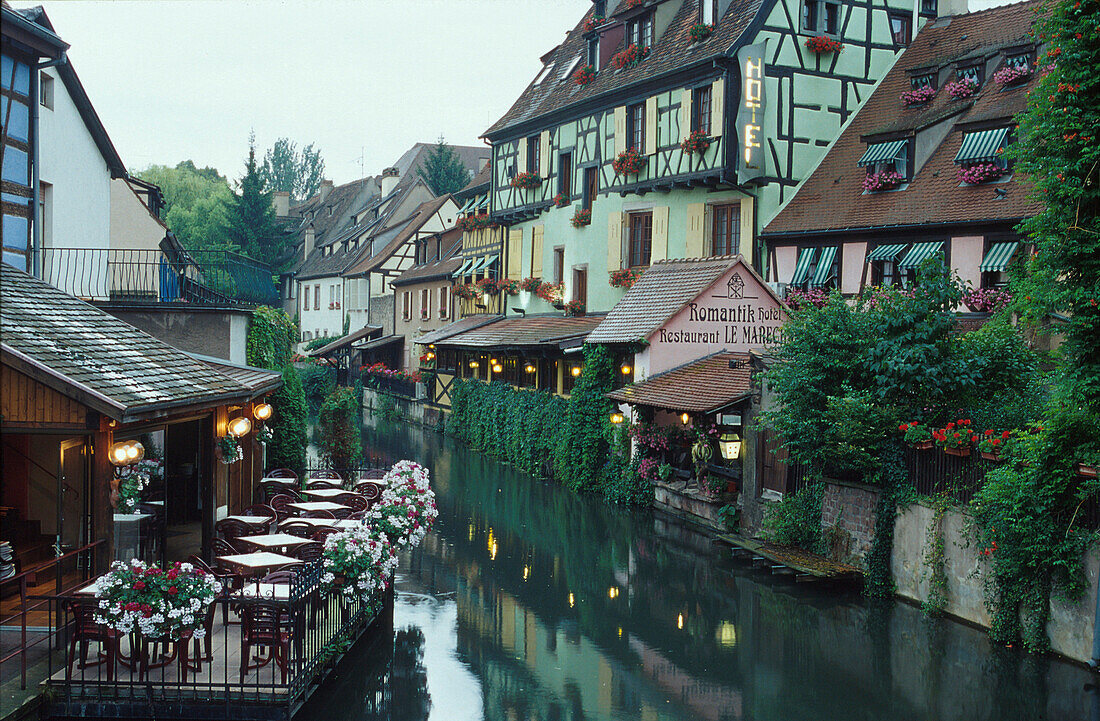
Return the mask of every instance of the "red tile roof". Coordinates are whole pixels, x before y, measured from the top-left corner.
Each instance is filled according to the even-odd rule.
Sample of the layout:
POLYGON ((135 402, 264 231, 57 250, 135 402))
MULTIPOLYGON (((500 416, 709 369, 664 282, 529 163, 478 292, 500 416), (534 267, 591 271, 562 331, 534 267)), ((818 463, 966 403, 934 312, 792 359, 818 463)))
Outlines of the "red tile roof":
POLYGON ((560 315, 537 315, 511 318, 500 317, 495 321, 435 342, 440 345, 482 348, 500 348, 524 346, 550 345, 587 336, 602 320, 602 316, 564 317, 560 315))
POLYGON ((656 375, 644 381, 627 386, 608 393, 606 397, 636 406, 640 405, 679 412, 710 413, 718 410, 747 396, 751 389, 751 370, 748 354, 718 353, 656 375), (730 369, 729 364, 733 360, 742 361, 737 369, 730 369))
POLYGON ((927 224, 968 223, 982 221, 1009 221, 1034 215, 1042 206, 1031 198, 1031 186, 1018 172, 1009 182, 960 187, 954 162, 964 134, 960 126, 984 122, 1011 124, 1011 117, 1025 108, 1027 90, 1034 82, 1003 90, 992 78, 993 65, 978 93, 965 101, 952 100, 942 87, 927 108, 905 107, 899 94, 910 89, 910 70, 945 68, 963 60, 994 57, 1003 49, 1029 44, 1028 34, 1040 3, 1035 0, 938 20, 925 26, 886 76, 796 195, 765 228, 764 235, 792 235, 805 232, 927 224), (857 163, 869 143, 888 133, 912 133, 945 119, 954 126, 904 190, 863 194, 861 184, 866 173, 857 163))

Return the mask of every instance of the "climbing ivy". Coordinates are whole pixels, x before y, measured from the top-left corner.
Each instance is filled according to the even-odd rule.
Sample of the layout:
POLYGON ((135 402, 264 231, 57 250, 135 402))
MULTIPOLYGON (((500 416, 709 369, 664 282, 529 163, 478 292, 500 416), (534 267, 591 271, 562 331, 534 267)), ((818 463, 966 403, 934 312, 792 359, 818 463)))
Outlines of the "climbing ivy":
POLYGON ((266 463, 269 469, 280 468, 289 468, 299 473, 304 470, 308 443, 307 432, 308 411, 299 374, 292 365, 288 364, 282 368, 283 386, 267 397, 273 408, 273 416, 267 423, 273 431, 273 438, 267 447, 266 463))
POLYGON ((867 570, 864 586, 864 593, 871 598, 891 598, 896 589, 891 570, 891 560, 896 520, 899 508, 907 505, 913 500, 915 493, 906 473, 901 447, 895 442, 883 451, 877 482, 882 488, 878 506, 872 547, 866 558, 867 570))
POLYGON ((321 404, 318 416, 318 442, 323 460, 330 468, 343 469, 356 468, 362 461, 362 451, 359 426, 360 411, 361 407, 354 389, 347 387, 337 387, 321 404))
POLYGON ((298 330, 296 322, 282 310, 266 306, 258 306, 254 311, 249 325, 246 342, 246 358, 249 365, 270 369, 280 369, 290 361, 292 347, 297 340, 298 330))
POLYGON ((613 389, 615 368, 612 356, 604 346, 585 344, 584 349, 584 362, 583 371, 571 393, 567 411, 561 449, 557 457, 556 472, 559 479, 574 490, 598 490, 605 483, 604 468, 607 461, 610 446, 612 426, 609 420, 611 405, 605 394, 613 389))
POLYGON ((929 579, 929 588, 927 596, 920 606, 927 615, 937 616, 943 613, 947 605, 947 581, 945 569, 945 541, 943 525, 944 514, 951 502, 949 496, 937 495, 932 500, 933 516, 926 533, 926 551, 922 560, 925 570, 921 577, 929 579))

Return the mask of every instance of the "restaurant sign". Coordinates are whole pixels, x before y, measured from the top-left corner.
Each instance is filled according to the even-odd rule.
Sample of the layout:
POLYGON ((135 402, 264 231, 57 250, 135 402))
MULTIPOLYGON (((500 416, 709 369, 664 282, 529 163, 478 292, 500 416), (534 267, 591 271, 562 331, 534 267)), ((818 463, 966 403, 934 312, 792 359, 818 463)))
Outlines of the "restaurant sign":
POLYGON ((737 54, 741 80, 740 95, 736 123, 739 145, 738 182, 742 184, 759 177, 765 174, 766 166, 763 144, 763 130, 765 106, 765 60, 766 43, 759 43, 741 48, 737 54))

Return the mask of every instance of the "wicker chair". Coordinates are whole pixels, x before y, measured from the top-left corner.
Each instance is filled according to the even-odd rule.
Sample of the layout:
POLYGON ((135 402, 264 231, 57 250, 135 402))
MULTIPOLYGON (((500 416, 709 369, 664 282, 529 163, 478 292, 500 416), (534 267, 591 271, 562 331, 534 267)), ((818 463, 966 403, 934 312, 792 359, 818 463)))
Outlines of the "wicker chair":
POLYGON ((274 519, 276 515, 274 508, 267 504, 254 504, 244 509, 240 515, 254 517, 265 517, 274 519))
POLYGON ((298 571, 292 570, 278 570, 267 574, 261 579, 260 583, 275 584, 291 584, 296 577, 298 571))
POLYGON ((352 520, 361 521, 365 519, 367 514, 366 510, 362 511, 354 511, 348 515, 347 520, 352 520))

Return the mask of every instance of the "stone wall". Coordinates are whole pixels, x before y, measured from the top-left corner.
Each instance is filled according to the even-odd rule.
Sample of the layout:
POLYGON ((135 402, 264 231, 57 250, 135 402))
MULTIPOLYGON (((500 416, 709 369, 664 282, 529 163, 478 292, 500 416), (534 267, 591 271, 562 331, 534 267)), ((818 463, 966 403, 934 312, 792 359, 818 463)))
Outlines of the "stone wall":
POLYGON ((832 558, 865 567, 864 560, 873 545, 878 506, 881 491, 876 487, 860 483, 838 481, 829 479, 826 483, 822 505, 822 525, 823 536, 830 548, 832 558))
POLYGON ((238 364, 246 364, 247 329, 251 318, 251 311, 233 309, 192 307, 185 309, 162 307, 135 307, 110 304, 99 304, 100 309, 182 351, 219 358, 238 364))
POLYGON ((364 395, 363 406, 368 424, 372 424, 382 417, 376 412, 382 403, 387 403, 392 400, 394 411, 399 419, 432 428, 439 428, 444 421, 444 414, 441 409, 430 406, 422 399, 411 399, 364 387, 364 395))

